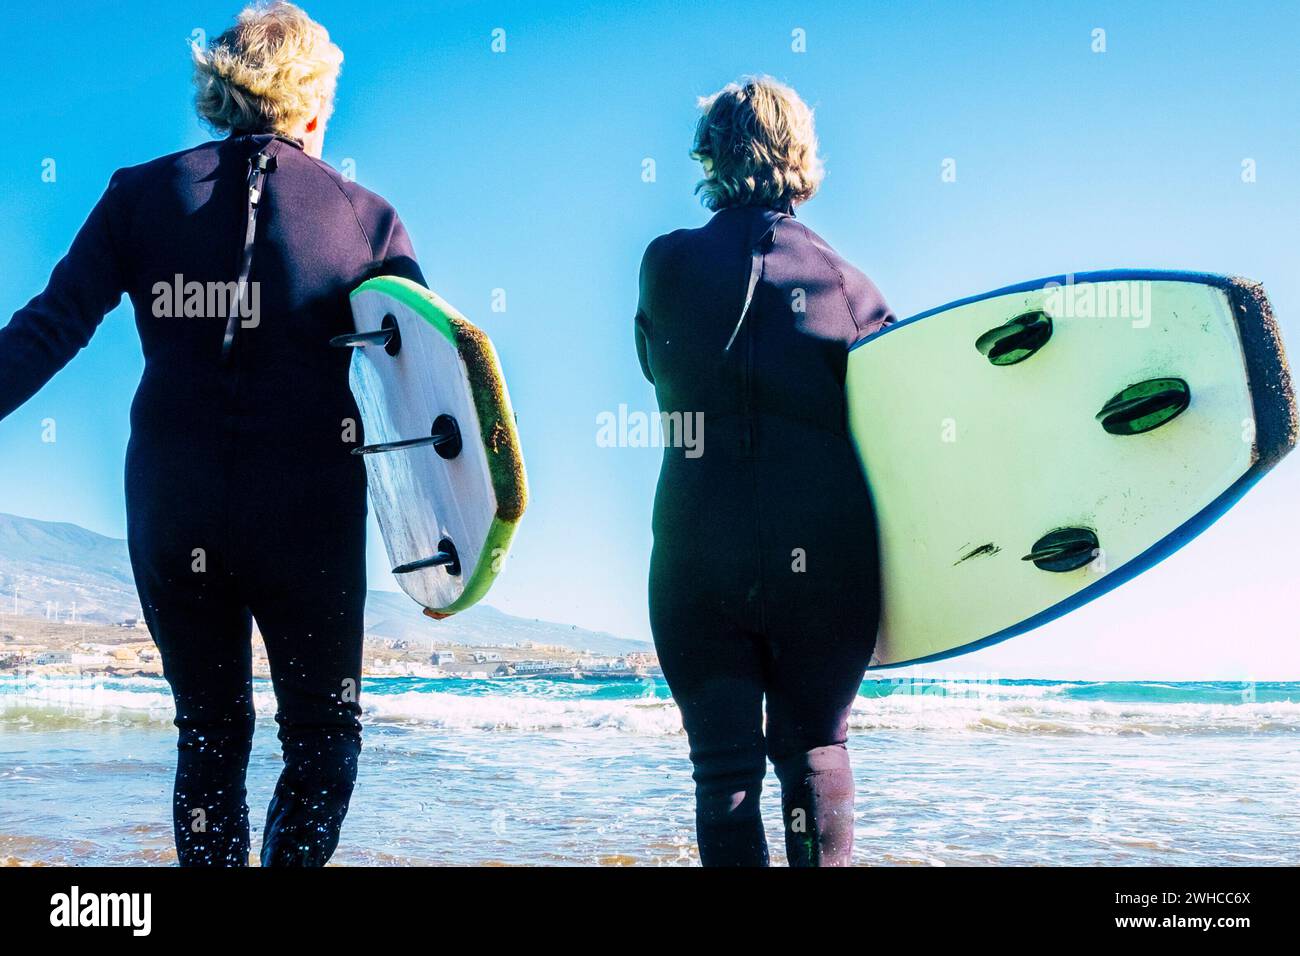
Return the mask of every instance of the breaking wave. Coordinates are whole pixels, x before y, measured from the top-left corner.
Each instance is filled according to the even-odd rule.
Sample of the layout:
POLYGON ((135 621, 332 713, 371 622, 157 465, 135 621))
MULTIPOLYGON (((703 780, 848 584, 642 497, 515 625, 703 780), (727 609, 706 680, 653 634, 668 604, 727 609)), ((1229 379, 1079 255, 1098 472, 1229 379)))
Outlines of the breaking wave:
MULTIPOLYGON (((855 731, 976 734, 1144 736, 1272 734, 1300 734, 1300 684, 1211 682, 891 681, 867 680, 849 719, 855 731)), ((679 713, 662 681, 622 682, 527 680, 499 681, 443 679, 381 678, 365 681, 362 698, 365 723, 414 731, 551 733, 583 731, 633 737, 681 734, 679 713)), ((0 677, 0 734, 21 729, 52 730, 96 724, 166 728, 172 720, 172 702, 166 683, 156 678, 32 677, 0 677)), ((268 681, 255 683, 255 704, 260 718, 272 718, 276 704, 268 681)))

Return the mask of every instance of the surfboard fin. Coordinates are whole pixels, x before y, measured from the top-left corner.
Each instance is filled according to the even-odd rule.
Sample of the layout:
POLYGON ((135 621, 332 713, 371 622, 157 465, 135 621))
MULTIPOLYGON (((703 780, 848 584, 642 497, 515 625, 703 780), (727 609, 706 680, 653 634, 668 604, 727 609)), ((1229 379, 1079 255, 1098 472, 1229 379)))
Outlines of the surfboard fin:
POLYGON ((1046 312, 1035 310, 1016 316, 1002 325, 985 332, 976 339, 976 347, 994 366, 1004 366, 1018 363, 1030 357, 1045 345, 1052 335, 1053 328, 1051 319, 1046 312))
POLYGON ((454 545, 449 539, 444 538, 438 543, 439 550, 432 556, 397 566, 392 571, 393 575, 403 574, 434 567, 445 567, 449 574, 458 576, 461 571, 458 554, 454 545))
POLYGON ((382 346, 391 357, 397 355, 401 347, 400 329, 394 315, 385 315, 380 328, 372 331, 347 333, 330 338, 330 345, 334 347, 347 348, 368 347, 374 345, 382 346))
POLYGON ((452 416, 443 414, 434 421, 429 437, 407 439, 361 446, 351 452, 355 455, 364 455, 388 452, 432 445, 439 456, 448 460, 456 458, 461 452, 463 445, 461 433, 456 419, 452 416))
POLYGON ((1107 433, 1118 435, 1133 435, 1151 431, 1176 417, 1189 406, 1191 398, 1188 383, 1180 378, 1158 378, 1130 385, 1111 398, 1095 416, 1107 433))
POLYGON ((1021 560, 1032 561, 1039 569, 1055 572, 1066 572, 1076 570, 1090 564, 1097 556, 1100 549, 1098 537, 1095 532, 1087 528, 1062 528, 1053 531, 1038 540, 1029 554, 1025 555, 1021 560))

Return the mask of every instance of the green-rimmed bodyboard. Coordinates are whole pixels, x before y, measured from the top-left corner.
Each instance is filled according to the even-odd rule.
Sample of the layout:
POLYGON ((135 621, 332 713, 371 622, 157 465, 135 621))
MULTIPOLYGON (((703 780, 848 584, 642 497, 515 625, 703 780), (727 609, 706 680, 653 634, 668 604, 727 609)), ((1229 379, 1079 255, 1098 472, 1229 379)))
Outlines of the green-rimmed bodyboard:
POLYGON ((886 329, 850 351, 847 376, 848 418, 871 489, 880 531, 882 619, 872 666, 886 666, 945 658, 1023 633, 1090 600, 1162 559, 1216 519, 1296 443, 1298 426, 1292 386, 1276 323, 1262 288, 1249 280, 1202 274, 1128 270, 1030 282, 942 307, 886 329))
POLYGON ((500 571, 527 500, 526 480, 514 416, 498 359, 488 337, 436 294, 402 277, 379 277, 361 284, 350 296, 357 334, 379 336, 354 352, 349 378, 364 426, 369 491, 396 579, 405 592, 435 618, 464 610, 483 597, 500 571), (455 560, 402 571, 440 554, 455 560), (397 334, 384 337, 381 331, 395 326, 397 334), (399 448, 375 448, 405 442, 399 448))

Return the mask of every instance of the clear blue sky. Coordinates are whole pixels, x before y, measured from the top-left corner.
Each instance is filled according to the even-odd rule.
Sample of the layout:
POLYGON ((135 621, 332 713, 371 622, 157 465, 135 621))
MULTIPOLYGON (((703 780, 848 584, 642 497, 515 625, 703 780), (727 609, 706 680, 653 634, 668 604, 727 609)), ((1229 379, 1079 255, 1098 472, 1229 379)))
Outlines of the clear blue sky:
MULTIPOLYGON (((347 56, 324 157, 335 165, 355 160, 359 181, 389 198, 404 217, 431 285, 490 332, 502 357, 519 417, 534 496, 510 568, 490 599, 505 610, 646 637, 645 585, 656 450, 598 448, 595 416, 620 404, 651 411, 654 394, 641 378, 630 338, 640 252, 654 235, 707 218, 691 192, 699 170, 687 156, 697 97, 746 72, 767 72, 794 84, 816 109, 829 178, 801 216, 876 280, 900 315, 1027 278, 1117 265, 1245 273, 1266 283, 1294 355, 1300 355, 1300 126, 1297 121, 1300 8, 1294 3, 754 3, 357 3, 306 2, 347 56), (955 157, 959 181, 941 183, 940 163, 955 157), (489 311, 493 289, 506 289, 508 311, 489 311), (1258 182, 1241 182, 1242 159, 1256 160, 1258 182), (807 53, 791 52, 793 29, 807 30, 807 53), (491 52, 491 30, 506 30, 507 52, 491 52), (1105 28, 1107 52, 1092 53, 1092 29, 1105 28), (657 161, 657 182, 641 181, 643 158, 657 161)), ((239 7, 238 3, 4 5, 0 10, 0 245, 0 317, 36 293, 114 169, 201 142, 206 134, 192 117, 186 40, 194 29, 222 30, 239 7), (57 161, 57 183, 41 182, 43 159, 57 161)), ((1003 674, 1300 677, 1294 545, 1300 538, 1300 454, 1283 464, 1215 528, 1160 567, 1066 620, 945 669, 1003 674)), ((143 362, 128 309, 118 309, 83 354, 33 401, 0 425, 0 509, 123 535, 122 469, 128 407, 143 362), (59 422, 57 444, 38 441, 43 417, 59 422)), ((371 583, 392 587, 374 534, 371 583)))

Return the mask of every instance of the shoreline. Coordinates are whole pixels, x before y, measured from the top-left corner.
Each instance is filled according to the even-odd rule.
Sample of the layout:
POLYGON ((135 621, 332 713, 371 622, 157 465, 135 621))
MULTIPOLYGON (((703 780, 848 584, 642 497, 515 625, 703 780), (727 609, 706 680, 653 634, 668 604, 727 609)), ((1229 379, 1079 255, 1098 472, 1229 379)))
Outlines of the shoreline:
MULTIPOLYGON (((487 679, 549 677, 565 679, 630 680, 654 678, 661 675, 654 653, 631 653, 620 656, 591 654, 570 648, 532 642, 466 644, 434 641, 424 642, 365 637, 363 648, 362 678, 393 677, 487 679)), ((50 621, 42 618, 9 614, 0 616, 0 674, 19 677, 162 677, 162 661, 144 624, 133 618, 121 623, 50 621)), ((270 668, 262 636, 254 624, 252 641, 254 678, 270 679, 270 668)))

